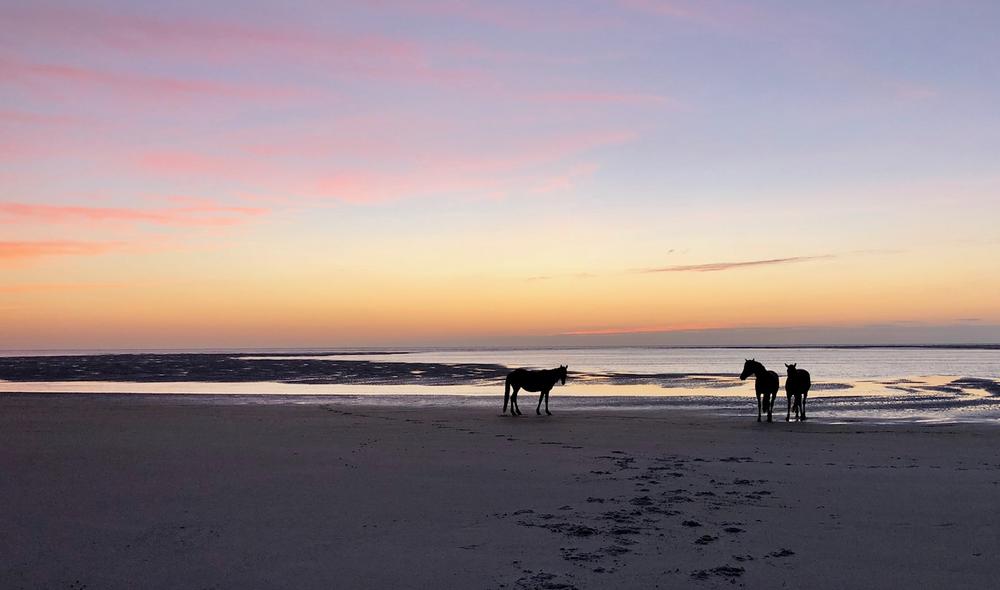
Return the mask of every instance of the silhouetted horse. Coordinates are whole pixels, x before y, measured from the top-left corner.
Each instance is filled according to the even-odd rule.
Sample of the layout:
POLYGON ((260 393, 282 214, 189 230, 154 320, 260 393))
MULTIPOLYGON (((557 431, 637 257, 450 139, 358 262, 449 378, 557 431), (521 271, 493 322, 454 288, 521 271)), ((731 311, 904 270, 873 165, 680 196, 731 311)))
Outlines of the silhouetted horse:
POLYGON ((787 372, 785 387, 788 400, 788 411, 786 414, 786 421, 789 421, 792 409, 794 409, 797 420, 806 420, 805 405, 807 395, 811 385, 810 374, 805 370, 800 370, 796 368, 796 364, 786 364, 787 372), (794 406, 791 404, 794 396, 794 406))
POLYGON ((521 415, 517 401, 517 396, 520 389, 540 393, 536 414, 540 414, 541 402, 545 400, 545 411, 547 415, 551 415, 548 406, 549 392, 557 381, 561 381, 564 386, 567 375, 567 366, 561 366, 557 369, 537 370, 516 369, 509 373, 505 381, 504 407, 502 413, 506 414, 508 402, 510 400, 511 416, 521 415))
POLYGON ((779 386, 779 378, 776 372, 767 370, 762 364, 753 359, 745 360, 744 368, 740 376, 741 380, 746 380, 752 373, 755 377, 755 387, 758 410, 757 422, 761 421, 761 417, 762 409, 766 409, 767 417, 767 422, 772 422, 772 411, 773 405, 779 386), (763 395, 763 408, 761 404, 762 399, 763 395))

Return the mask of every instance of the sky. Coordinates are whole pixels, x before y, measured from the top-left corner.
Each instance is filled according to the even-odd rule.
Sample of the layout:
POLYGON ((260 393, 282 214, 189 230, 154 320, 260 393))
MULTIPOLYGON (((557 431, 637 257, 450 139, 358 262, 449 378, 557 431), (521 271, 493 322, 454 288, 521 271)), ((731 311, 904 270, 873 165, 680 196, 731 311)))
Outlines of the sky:
POLYGON ((993 1, 874 0, 834 2, 784 1, 597 0, 502 2, 443 0, 144 2, 107 0, 0 2, 0 349, 410 346, 441 345, 1000 342, 1000 35, 1000 4, 993 1))

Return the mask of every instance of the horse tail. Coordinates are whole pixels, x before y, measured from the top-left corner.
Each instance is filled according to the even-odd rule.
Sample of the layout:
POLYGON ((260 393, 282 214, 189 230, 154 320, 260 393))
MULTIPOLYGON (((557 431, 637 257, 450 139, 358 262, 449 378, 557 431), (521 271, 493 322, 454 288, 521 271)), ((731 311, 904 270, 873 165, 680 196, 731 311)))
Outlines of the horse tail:
POLYGON ((508 375, 505 380, 505 384, 504 399, 503 409, 502 413, 506 413, 509 399, 510 395, 510 376, 508 375))

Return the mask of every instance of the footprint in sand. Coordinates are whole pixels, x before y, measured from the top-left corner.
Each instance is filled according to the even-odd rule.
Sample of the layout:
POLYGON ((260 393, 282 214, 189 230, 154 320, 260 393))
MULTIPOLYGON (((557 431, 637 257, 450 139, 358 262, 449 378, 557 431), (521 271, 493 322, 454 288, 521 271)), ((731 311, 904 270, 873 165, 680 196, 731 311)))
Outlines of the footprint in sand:
POLYGON ((536 573, 529 570, 522 570, 526 574, 514 582, 514 588, 521 589, 534 589, 543 588, 549 590, 576 590, 577 587, 568 581, 565 576, 558 575, 542 571, 536 573))
POLYGON ((691 573, 691 577, 697 580, 708 580, 710 577, 715 576, 733 579, 742 576, 745 571, 743 567, 737 566, 724 565, 708 570, 697 570, 691 573))

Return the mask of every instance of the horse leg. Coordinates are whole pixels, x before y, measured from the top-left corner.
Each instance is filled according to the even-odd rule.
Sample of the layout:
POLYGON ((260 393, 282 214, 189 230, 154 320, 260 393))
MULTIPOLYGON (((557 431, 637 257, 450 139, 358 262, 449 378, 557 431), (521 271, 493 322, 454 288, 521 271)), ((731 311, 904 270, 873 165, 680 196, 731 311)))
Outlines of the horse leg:
MULTIPOLYGON (((792 402, 792 395, 788 393, 787 397, 787 401, 786 422, 790 421, 792 402)), ((796 416, 797 414, 797 409, 796 411, 796 416)))
POLYGON ((552 416, 550 415, 552 415, 548 407, 549 398, 550 390, 546 390, 545 393, 545 409, 546 415, 552 416))
POLYGON ((800 420, 806 420, 805 406, 806 406, 807 393, 803 393, 802 396, 801 407, 800 420))
POLYGON ((545 395, 545 391, 541 390, 539 393, 539 397, 537 406, 536 407, 536 415, 540 415, 541 414, 540 410, 543 399, 545 395))
POLYGON ((518 386, 514 386, 511 397, 511 415, 516 416, 521 415, 518 404, 517 399, 518 393, 520 388, 518 386))
POLYGON ((758 412, 757 421, 760 422, 761 420, 761 397, 760 392, 756 394, 758 412))
POLYGON ((765 399, 765 403, 767 403, 767 420, 769 423, 773 421, 772 418, 772 414, 774 401, 776 396, 776 392, 769 395, 769 401, 767 401, 768 398, 765 399))

